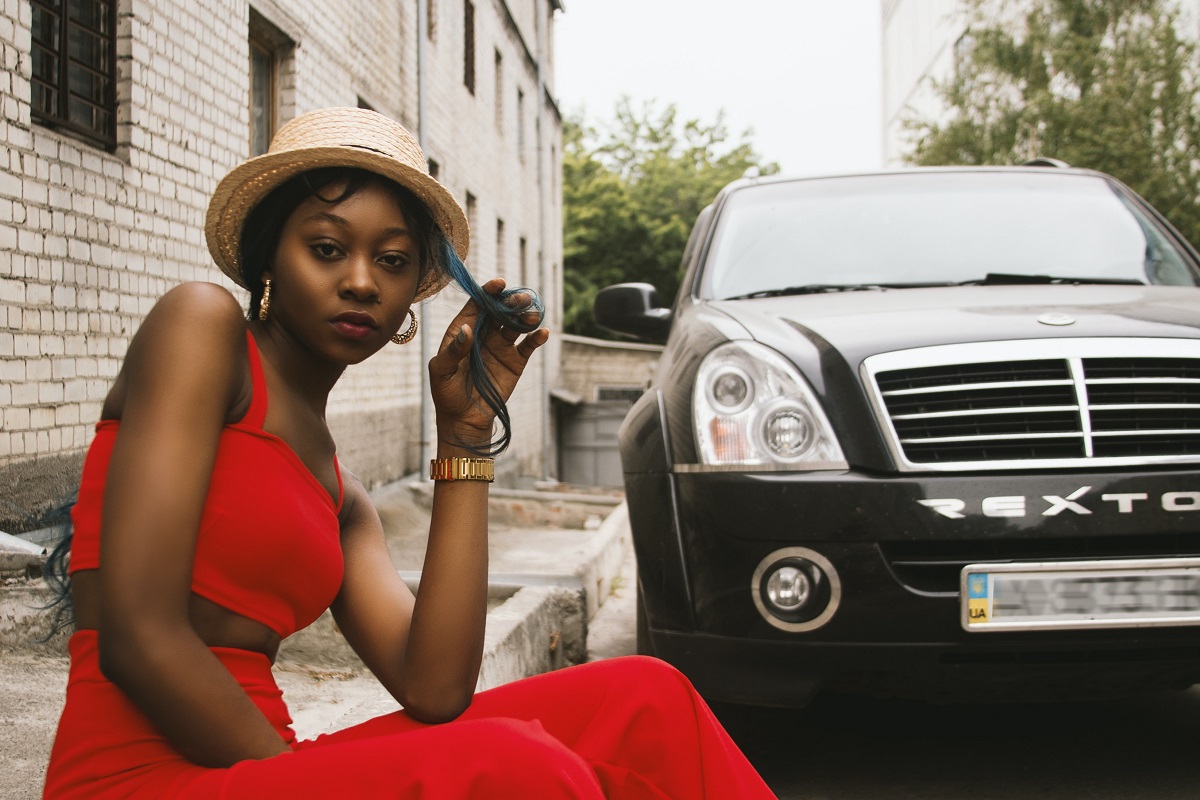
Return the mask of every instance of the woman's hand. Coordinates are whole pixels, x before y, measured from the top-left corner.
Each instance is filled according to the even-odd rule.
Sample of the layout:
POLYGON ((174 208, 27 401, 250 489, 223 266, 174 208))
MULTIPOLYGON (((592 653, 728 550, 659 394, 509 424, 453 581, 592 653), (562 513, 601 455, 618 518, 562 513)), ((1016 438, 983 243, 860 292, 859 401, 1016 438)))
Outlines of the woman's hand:
MULTIPOLYGON (((448 443, 487 443, 491 438, 494 415, 479 395, 469 375, 469 355, 481 310, 474 301, 468 301, 446 330, 438 351, 429 364, 430 383, 440 439, 448 443)), ((539 329, 523 336, 516 331, 495 324, 480 345, 483 364, 500 397, 507 402, 533 352, 548 340, 550 331, 539 329)), ((496 278, 483 285, 484 290, 495 297, 505 289, 504 279, 496 278)), ((528 300, 528 295, 518 293, 504 301, 515 307, 528 300)), ((538 311, 530 311, 525 320, 531 324, 537 323, 538 311)))

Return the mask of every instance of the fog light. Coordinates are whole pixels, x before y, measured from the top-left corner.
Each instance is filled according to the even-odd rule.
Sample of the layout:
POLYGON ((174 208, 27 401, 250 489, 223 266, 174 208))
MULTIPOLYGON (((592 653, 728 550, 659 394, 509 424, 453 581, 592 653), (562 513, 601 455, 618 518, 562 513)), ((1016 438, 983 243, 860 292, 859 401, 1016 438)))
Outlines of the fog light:
POLYGON ((769 576, 766 582, 766 593, 771 605, 785 612, 795 611, 807 603, 811 595, 811 582, 805 573, 796 567, 792 566, 783 566, 773 571, 769 576))
POLYGON ((756 606, 766 621, 777 628, 795 632, 812 630, 825 624, 833 615, 840 601, 841 589, 837 573, 829 560, 809 548, 792 547, 775 551, 760 562, 753 576, 751 589, 756 606))

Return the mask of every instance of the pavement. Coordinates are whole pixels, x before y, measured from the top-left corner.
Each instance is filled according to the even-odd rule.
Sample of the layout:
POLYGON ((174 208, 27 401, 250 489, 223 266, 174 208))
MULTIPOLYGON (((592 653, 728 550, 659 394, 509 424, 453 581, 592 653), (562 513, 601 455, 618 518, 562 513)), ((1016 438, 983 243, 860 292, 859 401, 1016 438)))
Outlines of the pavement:
MULTIPOLYGON (((529 491, 493 489, 490 507, 490 598, 483 663, 477 689, 483 690, 527 676, 585 661, 630 654, 634 651, 634 589, 636 578, 626 508, 618 491, 578 491, 558 486, 529 491)), ((0 703, 0 800, 32 800, 38 797, 66 682, 65 633, 40 642, 47 630, 45 585, 37 576, 40 557, 0 551, 0 703)), ((294 728, 301 739, 345 727, 399 707, 366 670, 341 637, 328 612, 314 624, 285 641, 274 668, 292 714, 294 728)), ((418 592, 432 488, 428 482, 410 479, 387 485, 371 493, 385 527, 392 557, 403 578, 418 592)))

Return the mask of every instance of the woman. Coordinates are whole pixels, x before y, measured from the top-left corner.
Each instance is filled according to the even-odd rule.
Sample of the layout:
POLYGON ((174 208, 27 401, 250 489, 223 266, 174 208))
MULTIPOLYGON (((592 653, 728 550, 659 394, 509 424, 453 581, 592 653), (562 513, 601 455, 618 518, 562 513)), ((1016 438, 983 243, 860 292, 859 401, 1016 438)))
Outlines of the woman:
POLYGON ((216 263, 251 295, 248 317, 228 291, 210 284, 184 284, 168 292, 144 319, 106 402, 81 477, 69 566, 77 630, 70 639, 71 674, 45 785, 45 797, 769 797, 768 790, 683 678, 660 662, 635 657, 576 667, 472 696, 481 660, 487 589, 487 498, 493 455, 508 442, 507 400, 530 357, 547 339, 536 297, 493 280, 479 288, 461 266, 469 245, 466 218, 450 194, 427 174, 424 157, 408 131, 372 111, 327 108, 299 117, 279 131, 268 153, 242 164, 222 180, 210 205, 206 233, 216 263), (390 562, 380 521, 361 482, 338 462, 324 416, 327 397, 344 370, 388 345, 410 341, 418 325, 412 306, 442 288, 453 276, 473 297, 448 327, 428 368, 437 425, 434 499, 420 598, 414 598, 390 562), (270 667, 282 639, 313 621, 326 607, 361 658, 404 709, 309 742, 297 742, 270 667))

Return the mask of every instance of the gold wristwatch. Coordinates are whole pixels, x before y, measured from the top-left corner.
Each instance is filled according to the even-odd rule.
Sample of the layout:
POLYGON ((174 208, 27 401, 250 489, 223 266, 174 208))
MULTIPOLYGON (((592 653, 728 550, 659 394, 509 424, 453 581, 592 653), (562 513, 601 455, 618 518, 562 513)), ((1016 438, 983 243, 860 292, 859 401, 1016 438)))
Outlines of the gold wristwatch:
POLYGON ((436 481, 472 480, 490 482, 494 481, 494 460, 489 458, 469 458, 453 457, 451 458, 433 459, 430 463, 430 479, 436 481))

